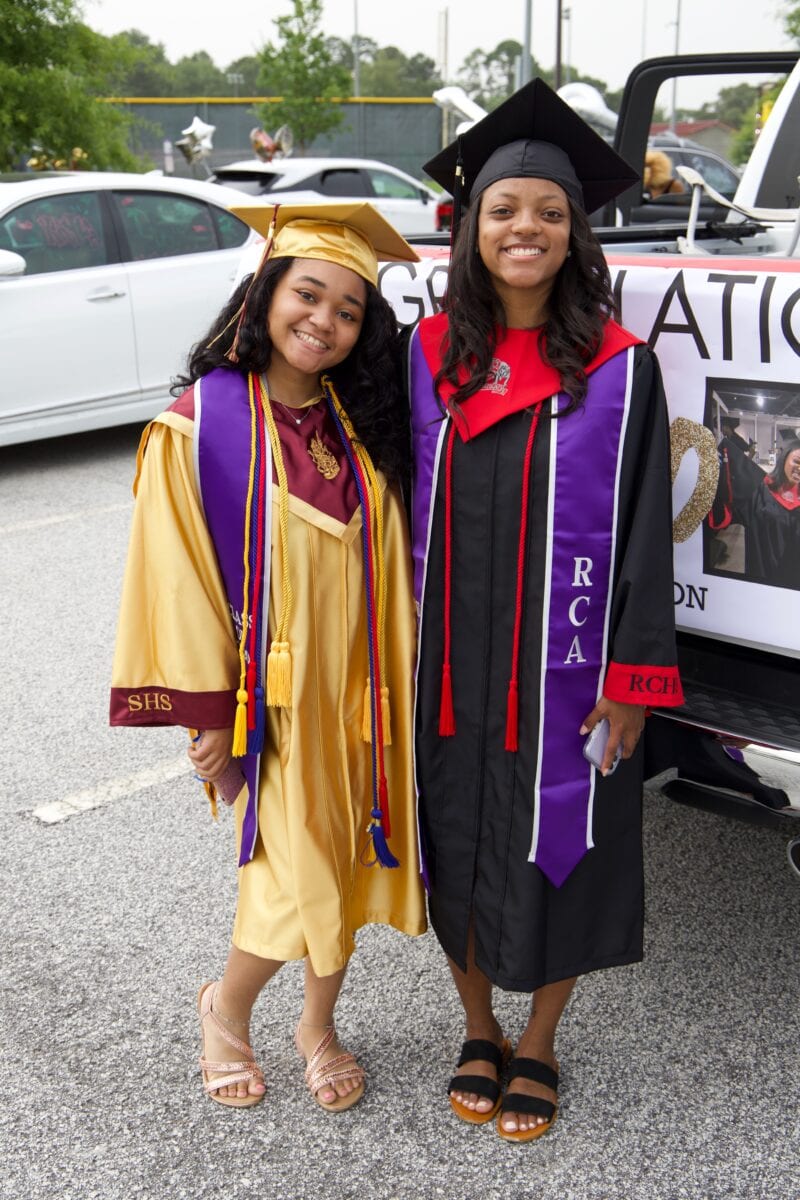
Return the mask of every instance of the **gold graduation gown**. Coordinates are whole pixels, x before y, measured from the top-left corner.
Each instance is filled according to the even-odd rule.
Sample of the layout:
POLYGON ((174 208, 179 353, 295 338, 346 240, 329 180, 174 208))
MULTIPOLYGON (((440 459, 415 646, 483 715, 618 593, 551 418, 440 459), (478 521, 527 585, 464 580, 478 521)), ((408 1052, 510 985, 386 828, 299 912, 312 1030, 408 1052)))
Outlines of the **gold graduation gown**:
MULTIPOLYGON (((258 795, 258 836, 253 860, 239 869, 239 897, 232 941, 242 950, 279 961, 309 957, 316 975, 325 976, 344 967, 354 947, 354 932, 365 923, 385 923, 411 935, 425 932, 426 920, 417 849, 412 757, 412 700, 415 627, 407 527, 399 493, 384 482, 384 543, 388 577, 385 676, 390 689, 392 743, 384 749, 391 810, 391 848, 401 865, 396 870, 364 865, 371 857, 367 828, 371 803, 371 747, 360 737, 368 659, 360 507, 342 521, 297 493, 292 465, 316 431, 345 471, 350 470, 328 414, 321 405, 299 426, 275 409, 289 480, 289 560, 294 596, 289 631, 292 654, 292 709, 269 708, 258 795)), ((183 398, 151 424, 142 437, 135 488, 137 498, 124 583, 112 685, 112 724, 179 724, 204 728, 232 726, 239 669, 234 627, 215 552, 199 499, 194 467, 192 405, 183 398)), ((273 487, 269 628, 274 629, 281 600, 277 487, 273 487)), ((239 838, 244 807, 244 792, 235 804, 239 838)))

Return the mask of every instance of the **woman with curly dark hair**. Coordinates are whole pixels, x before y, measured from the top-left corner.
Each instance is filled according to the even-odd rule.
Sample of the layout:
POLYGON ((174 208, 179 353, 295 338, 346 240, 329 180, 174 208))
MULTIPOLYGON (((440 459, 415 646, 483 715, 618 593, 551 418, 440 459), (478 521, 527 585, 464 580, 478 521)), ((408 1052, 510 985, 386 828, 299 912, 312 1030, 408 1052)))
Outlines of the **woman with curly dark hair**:
POLYGON ((496 1118, 501 1138, 530 1142, 553 1125, 557 1102, 556 1030, 577 976, 598 968, 638 961, 642 955, 641 733, 646 705, 681 703, 673 624, 668 426, 657 364, 650 350, 613 320, 613 296, 606 263, 586 216, 633 182, 633 172, 538 79, 479 123, 425 167, 443 186, 462 191, 469 210, 456 234, 444 312, 420 323, 411 340, 409 366, 414 448, 413 543, 421 618, 416 727, 422 850, 430 888, 430 918, 446 955, 465 1014, 466 1039, 448 1092, 458 1117, 476 1125, 496 1118), (513 1057, 492 1007, 492 985, 531 994, 530 1015, 513 1057), (510 1083, 501 1100, 500 1076, 507 1065, 510 1083))
MULTIPOLYGON (((395 482, 406 484, 409 470, 408 413, 398 374, 398 340, 397 322, 391 309, 373 284, 367 283, 363 318, 358 339, 346 358, 326 372, 339 392, 348 397, 348 412, 359 437, 370 452, 377 467, 395 482)), ((171 390, 177 396, 203 376, 218 368, 263 374, 268 373, 272 354, 272 343, 263 317, 282 278, 293 265, 289 257, 270 258, 255 278, 245 276, 207 334, 191 352, 186 375, 179 376, 171 390), (236 332, 234 319, 240 314, 246 295, 248 300, 244 316, 238 327, 237 350, 238 363, 232 364, 227 356, 236 332)))
POLYGON ((413 806, 411 704, 414 633, 408 539, 399 485, 407 470, 407 412, 398 389, 398 337, 392 311, 376 290, 378 259, 416 260, 414 252, 370 205, 232 209, 268 237, 260 269, 242 283, 190 360, 177 401, 145 430, 140 450, 136 505, 122 604, 110 710, 113 725, 185 725, 192 735, 189 756, 216 812, 217 795, 236 808, 240 894, 225 974, 199 991, 205 1093, 222 1105, 247 1108, 262 1101, 266 1088, 247 1036, 252 1007, 260 992, 287 959, 305 959, 305 998, 294 1041, 306 1065, 306 1082, 317 1103, 330 1113, 350 1108, 364 1093, 364 1071, 335 1038, 334 1011, 358 927, 380 921, 414 935, 425 929, 413 806))

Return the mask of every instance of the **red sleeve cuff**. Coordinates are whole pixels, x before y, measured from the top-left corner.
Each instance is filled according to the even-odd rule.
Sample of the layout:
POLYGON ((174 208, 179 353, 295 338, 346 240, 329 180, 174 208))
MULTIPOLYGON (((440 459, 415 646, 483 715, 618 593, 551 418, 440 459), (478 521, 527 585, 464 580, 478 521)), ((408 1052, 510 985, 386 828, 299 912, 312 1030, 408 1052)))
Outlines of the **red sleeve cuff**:
POLYGON ((623 703, 659 707, 672 707, 684 704, 684 697, 677 667, 622 664, 611 661, 608 667, 603 693, 607 699, 623 703))
POLYGON ((132 689, 112 687, 110 703, 110 725, 115 726, 156 726, 175 725, 200 729, 229 728, 235 724, 236 690, 213 692, 187 692, 151 685, 132 689))

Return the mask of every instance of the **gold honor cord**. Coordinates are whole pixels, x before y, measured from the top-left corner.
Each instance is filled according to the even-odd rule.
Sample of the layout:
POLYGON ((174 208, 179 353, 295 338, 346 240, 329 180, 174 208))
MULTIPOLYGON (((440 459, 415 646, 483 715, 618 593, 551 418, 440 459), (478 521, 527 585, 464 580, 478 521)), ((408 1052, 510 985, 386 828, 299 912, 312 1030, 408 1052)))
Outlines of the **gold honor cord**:
POLYGON ((272 410, 268 391, 263 380, 259 377, 257 381, 261 403, 264 413, 279 485, 279 520, 281 551, 281 609, 276 630, 267 659, 266 700, 270 707, 291 708, 292 684, 292 667, 288 628, 293 602, 293 594, 289 569, 288 526, 289 504, 288 483, 279 435, 272 410))
POLYGON ((246 644, 249 622, 250 586, 250 536, 255 480, 257 421, 258 417, 253 386, 253 375, 248 374, 248 396, 250 409, 251 431, 250 461, 245 516, 243 561, 244 575, 242 609, 242 625, 239 643, 240 682, 236 697, 237 703, 235 719, 232 753, 234 757, 244 756, 247 752, 247 712, 248 694, 246 686, 246 644))
MULTIPOLYGON (((376 579, 376 612, 378 628, 378 662, 385 666, 385 636, 387 585, 384 550, 383 498, 376 470, 367 449, 357 437, 349 417, 329 379, 325 377, 323 381, 333 400, 337 413, 365 476, 368 492, 372 499, 368 506, 369 511, 363 514, 364 520, 370 520, 373 509, 375 514, 375 526, 373 539, 376 579)), ((384 745, 391 745, 391 718, 388 686, 381 681, 380 696, 384 745)), ((370 680, 368 678, 365 690, 362 723, 362 739, 367 742, 372 741, 371 702, 370 680)))

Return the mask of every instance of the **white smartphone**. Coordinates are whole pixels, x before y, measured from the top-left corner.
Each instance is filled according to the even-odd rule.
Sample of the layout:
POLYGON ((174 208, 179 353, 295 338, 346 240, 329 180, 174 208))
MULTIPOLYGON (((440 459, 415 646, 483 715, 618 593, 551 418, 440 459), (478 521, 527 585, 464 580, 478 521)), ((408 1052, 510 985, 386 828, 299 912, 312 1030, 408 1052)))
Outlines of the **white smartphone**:
MULTIPOLYGON (((610 726, 607 718, 602 718, 594 727, 586 737, 583 749, 583 754, 587 761, 599 770, 601 769, 610 732, 610 726)), ((621 758, 621 748, 618 747, 615 758, 607 774, 615 772, 621 758)))

